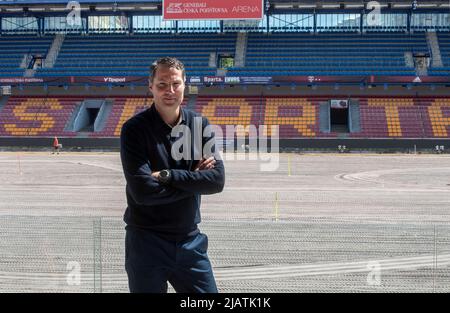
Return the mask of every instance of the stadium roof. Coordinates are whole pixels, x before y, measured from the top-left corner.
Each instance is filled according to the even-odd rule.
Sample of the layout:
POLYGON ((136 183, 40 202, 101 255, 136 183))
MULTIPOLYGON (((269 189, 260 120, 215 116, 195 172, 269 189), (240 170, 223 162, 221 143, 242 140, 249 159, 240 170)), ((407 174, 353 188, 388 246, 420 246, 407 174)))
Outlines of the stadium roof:
MULTIPOLYGON (((364 5, 374 0, 343 0, 339 1, 323 0, 297 0, 299 1, 291 0, 264 0, 271 4, 281 4, 299 7, 306 5, 314 5, 319 8, 325 5, 327 7, 336 6, 337 8, 346 6, 347 5, 364 5)), ((0 0, 0 6, 7 5, 31 5, 54 4, 62 4, 66 5, 70 0, 0 0)), ((115 4, 113 3, 122 4, 139 4, 148 3, 161 4, 163 0, 75 0, 81 4, 115 4)), ((450 0, 417 0, 417 7, 450 7, 450 0)), ((411 7, 414 0, 377 0, 381 4, 394 6, 397 5, 403 5, 403 7, 411 7)))
MULTIPOLYGON (((22 5, 31 4, 35 5, 44 4, 66 4, 70 2, 70 0, 0 0, 0 5, 22 5)), ((162 3, 162 0, 140 0, 136 1, 130 0, 73 0, 81 4, 88 4, 109 3, 111 4, 116 3, 162 3)))
MULTIPOLYGON (((323 0, 303 0, 299 1, 287 0, 266 0, 266 7, 275 10, 293 11, 298 10, 353 10, 372 9, 365 6, 372 1, 366 0, 343 0, 339 1, 323 0)), ((111 11, 125 11, 129 10, 136 11, 153 11, 157 12, 161 10, 162 0, 74 0, 81 4, 81 10, 95 10, 104 12, 111 11)), ((67 6, 71 3, 71 0, 0 0, 0 11, 9 14, 16 12, 26 11, 37 12, 42 11, 47 12, 68 10, 67 6)), ((450 0, 417 0, 414 9, 423 10, 450 10, 450 0)), ((413 10, 413 0, 378 0, 382 9, 405 10, 413 10)))

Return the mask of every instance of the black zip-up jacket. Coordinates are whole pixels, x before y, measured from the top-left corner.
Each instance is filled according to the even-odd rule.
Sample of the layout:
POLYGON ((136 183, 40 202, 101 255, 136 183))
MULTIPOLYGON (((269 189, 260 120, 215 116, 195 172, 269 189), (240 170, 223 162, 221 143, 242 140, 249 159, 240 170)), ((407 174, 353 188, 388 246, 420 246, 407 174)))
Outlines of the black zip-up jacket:
MULTIPOLYGON (((179 240, 198 233, 197 224, 201 222, 200 214, 201 194, 213 194, 223 191, 225 175, 223 162, 214 149, 209 149, 215 152, 216 160, 214 169, 193 171, 204 153, 199 154, 199 150, 214 143, 214 134, 208 137, 203 137, 203 131, 209 124, 207 119, 194 112, 181 108, 181 120, 179 125, 186 125, 191 132, 191 146, 190 157, 185 157, 180 160, 175 160, 172 156, 171 149, 175 142, 179 148, 182 138, 180 133, 177 138, 171 136, 172 128, 164 122, 153 104, 150 108, 136 115, 124 123, 121 132, 121 159, 126 182, 126 194, 128 206, 124 215, 124 220, 126 224, 151 230, 168 239, 179 240), (151 176, 152 172, 160 171, 164 169, 170 169, 171 179, 169 183, 164 185, 151 176), (202 133, 198 134, 200 130, 200 120, 202 133)), ((188 132, 184 132, 184 139, 189 138, 188 132)))

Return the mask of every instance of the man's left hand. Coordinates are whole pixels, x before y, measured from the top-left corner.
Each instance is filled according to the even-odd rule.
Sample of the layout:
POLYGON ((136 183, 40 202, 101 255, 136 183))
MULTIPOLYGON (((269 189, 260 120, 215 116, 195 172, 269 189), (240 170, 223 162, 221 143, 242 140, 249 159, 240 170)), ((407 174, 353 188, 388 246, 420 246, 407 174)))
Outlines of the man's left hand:
POLYGON ((194 170, 195 171, 202 170, 213 169, 216 162, 215 158, 214 157, 210 157, 207 159, 203 159, 199 161, 199 162, 194 170))

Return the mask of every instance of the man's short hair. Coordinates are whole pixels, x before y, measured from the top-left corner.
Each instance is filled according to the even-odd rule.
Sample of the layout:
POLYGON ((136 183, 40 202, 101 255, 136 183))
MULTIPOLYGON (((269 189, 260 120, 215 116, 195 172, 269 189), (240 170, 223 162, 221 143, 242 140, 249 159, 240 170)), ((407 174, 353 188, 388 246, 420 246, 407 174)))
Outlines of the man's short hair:
POLYGON ((150 75, 149 80, 151 84, 156 74, 157 69, 163 67, 170 68, 174 68, 182 71, 183 82, 184 81, 186 77, 184 64, 179 60, 177 58, 171 57, 163 57, 153 62, 150 68, 150 75))

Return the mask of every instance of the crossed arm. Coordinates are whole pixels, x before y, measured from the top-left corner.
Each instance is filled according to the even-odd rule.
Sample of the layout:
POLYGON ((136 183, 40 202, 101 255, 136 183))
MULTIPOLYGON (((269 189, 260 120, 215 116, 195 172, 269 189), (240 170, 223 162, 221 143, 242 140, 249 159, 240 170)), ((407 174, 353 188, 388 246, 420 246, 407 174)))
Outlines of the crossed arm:
POLYGON ((121 139, 121 156, 122 164, 127 184, 127 188, 132 198, 140 205, 156 205, 169 203, 192 196, 194 194, 210 194, 221 192, 224 186, 224 171, 223 162, 212 157, 205 159, 199 161, 193 170, 170 169, 172 178, 169 185, 163 185, 158 180, 159 172, 152 172, 150 163, 146 154, 145 147, 145 143, 139 131, 126 125, 122 128, 121 139))
MULTIPOLYGON (((200 160, 196 166, 194 170, 195 171, 211 169, 213 169, 216 162, 215 158, 213 157, 208 157, 210 158, 200 160)), ((159 179, 160 171, 156 171, 158 172, 154 172, 151 174, 153 178, 159 179)))

